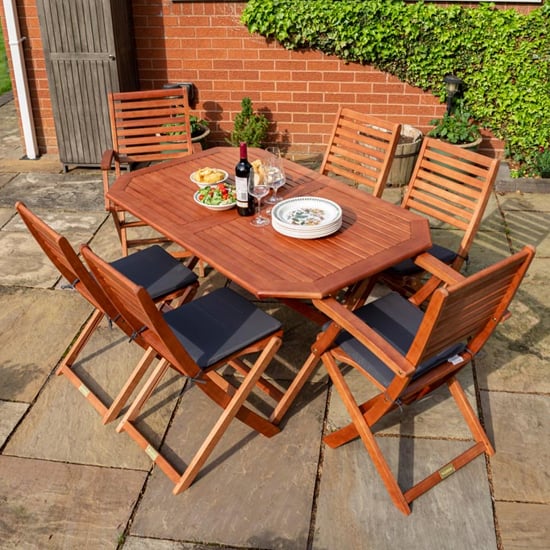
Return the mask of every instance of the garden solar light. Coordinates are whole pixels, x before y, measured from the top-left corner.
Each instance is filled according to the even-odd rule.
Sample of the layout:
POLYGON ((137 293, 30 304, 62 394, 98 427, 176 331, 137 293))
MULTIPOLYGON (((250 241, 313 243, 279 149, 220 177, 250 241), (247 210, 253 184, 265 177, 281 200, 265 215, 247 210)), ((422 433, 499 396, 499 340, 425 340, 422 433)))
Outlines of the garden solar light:
POLYGON ((463 83, 461 79, 451 74, 447 74, 444 78, 444 82, 446 87, 447 103, 447 114, 450 114, 452 109, 452 102, 454 97, 457 93, 463 83))

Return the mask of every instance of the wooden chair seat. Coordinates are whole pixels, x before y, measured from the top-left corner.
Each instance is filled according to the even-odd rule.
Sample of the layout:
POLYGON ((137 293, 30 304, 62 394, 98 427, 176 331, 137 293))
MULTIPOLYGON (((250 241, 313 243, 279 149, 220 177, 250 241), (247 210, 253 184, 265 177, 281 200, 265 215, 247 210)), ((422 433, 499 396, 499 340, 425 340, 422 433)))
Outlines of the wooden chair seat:
POLYGON ((445 284, 433 291, 425 308, 421 308, 397 293, 391 293, 351 312, 333 298, 315 301, 317 307, 332 319, 326 331, 341 329, 330 348, 322 354, 322 360, 352 420, 350 424, 324 437, 325 443, 334 449, 360 436, 395 505, 403 514, 411 514, 410 503, 441 481, 482 453, 493 455, 494 450, 475 412, 470 405, 456 376, 481 350, 501 320, 508 316, 508 307, 522 280, 534 255, 533 247, 525 247, 522 251, 466 278, 428 254, 420 255, 417 260, 419 265, 445 284), (446 385, 472 434, 474 445, 410 488, 403 491, 383 455, 374 435, 375 425, 390 412, 420 400, 442 385, 446 385), (360 405, 346 381, 343 366, 350 365, 381 391, 360 405))
MULTIPOLYGON (((57 370, 57 375, 65 375, 70 381, 86 398, 102 417, 105 424, 117 416, 155 356, 147 351, 121 391, 110 404, 106 405, 76 373, 72 368, 78 357, 105 315, 129 336, 134 332, 119 314, 78 256, 66 238, 56 232, 21 202, 17 202, 16 209, 33 236, 60 273, 95 309, 88 322, 63 359, 57 370)), ((190 300, 198 288, 197 275, 159 246, 153 246, 112 262, 111 266, 138 284, 144 285, 155 301, 160 305, 175 300, 182 302, 190 300)), ((135 341, 145 349, 148 347, 143 339, 138 335, 135 341)))
POLYGON ((357 186, 365 186, 371 189, 374 196, 381 197, 390 171, 393 158, 400 136, 401 125, 361 113, 345 107, 340 107, 338 111, 328 146, 319 171, 325 175, 341 177, 357 186))
MULTIPOLYGON (((177 309, 163 314, 156 309, 150 297, 143 288, 133 283, 96 255, 85 245, 81 250, 101 286, 121 315, 161 359, 122 419, 116 431, 126 431, 174 483, 174 495, 185 490, 193 481, 234 417, 236 417, 269 438, 280 431, 274 424, 244 404, 255 386, 276 400, 281 400, 283 393, 262 375, 280 346, 282 334, 280 323, 229 288, 221 288, 185 304, 177 309), (138 429, 134 421, 169 368, 194 381, 199 389, 220 406, 222 412, 218 420, 183 472, 178 472, 138 429), (245 376, 238 388, 220 375, 217 370, 229 365, 245 376), (251 353, 257 356, 251 367, 241 359, 251 353)), ((202 423, 196 422, 198 429, 202 423)))

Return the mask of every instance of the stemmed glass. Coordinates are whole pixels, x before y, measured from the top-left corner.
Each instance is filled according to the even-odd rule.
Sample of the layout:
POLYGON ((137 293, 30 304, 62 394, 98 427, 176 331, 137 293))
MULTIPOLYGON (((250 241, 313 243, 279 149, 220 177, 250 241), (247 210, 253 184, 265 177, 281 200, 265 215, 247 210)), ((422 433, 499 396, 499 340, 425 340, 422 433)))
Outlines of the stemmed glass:
MULTIPOLYGON (((270 155, 264 159, 264 170, 270 186, 273 190, 273 193, 266 199, 266 203, 273 205, 282 200, 277 194, 278 189, 285 184, 285 176, 279 147, 268 147, 266 150, 270 155)), ((271 209, 267 209, 266 213, 270 213, 271 209)))
POLYGON ((266 175, 269 184, 273 191, 273 192, 267 200, 266 198, 266 202, 273 205, 282 200, 277 194, 278 189, 285 184, 285 176, 281 158, 271 157, 266 160, 266 175))
POLYGON ((255 226, 260 227, 270 224, 270 220, 266 217, 261 215, 261 199, 269 193, 269 182, 267 181, 267 177, 258 177, 258 175, 254 175, 254 177, 249 178, 249 186, 248 188, 249 194, 255 197, 257 202, 257 210, 256 215, 250 223, 255 226))

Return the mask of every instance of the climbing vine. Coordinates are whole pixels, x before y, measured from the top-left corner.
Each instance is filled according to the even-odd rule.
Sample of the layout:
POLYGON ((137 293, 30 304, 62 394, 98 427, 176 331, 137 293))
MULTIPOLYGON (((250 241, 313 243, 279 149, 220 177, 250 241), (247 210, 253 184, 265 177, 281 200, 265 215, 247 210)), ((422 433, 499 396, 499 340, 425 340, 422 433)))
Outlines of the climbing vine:
POLYGON ((464 100, 475 119, 505 143, 507 156, 521 167, 517 175, 530 172, 536 150, 550 145, 550 32, 550 0, 526 15, 511 9, 499 10, 490 3, 468 8, 457 5, 445 7, 423 2, 406 3, 400 0, 249 0, 242 16, 242 21, 251 33, 257 33, 269 40, 276 40, 287 49, 313 49, 337 56, 346 61, 372 65, 426 91, 430 91, 442 99, 444 95, 443 77, 451 72, 465 81, 464 100))

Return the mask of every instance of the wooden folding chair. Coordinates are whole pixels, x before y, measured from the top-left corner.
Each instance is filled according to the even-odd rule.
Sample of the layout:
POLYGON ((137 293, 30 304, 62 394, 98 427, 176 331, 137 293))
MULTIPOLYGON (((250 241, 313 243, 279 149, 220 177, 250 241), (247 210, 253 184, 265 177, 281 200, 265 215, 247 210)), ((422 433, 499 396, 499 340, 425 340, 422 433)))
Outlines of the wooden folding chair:
MULTIPOLYGON (((105 315, 128 335, 132 334, 132 329, 118 314, 115 308, 80 259, 66 238, 58 234, 21 202, 16 202, 16 209, 31 233, 45 253, 62 275, 95 309, 83 330, 73 343, 57 370, 57 375, 65 375, 70 381, 86 398, 102 417, 105 424, 117 416, 155 356, 148 351, 144 356, 118 395, 108 407, 101 400, 83 381, 72 368, 78 356, 105 315)), ((194 295, 198 287, 197 276, 189 269, 157 245, 151 247, 115 261, 111 265, 136 283, 145 285, 153 300, 160 304, 165 304, 173 300, 184 302, 190 300, 194 295)), ((148 347, 139 335, 135 341, 145 349, 148 347)))
MULTIPOLYGON (((447 227, 461 231, 462 237, 457 249, 452 249, 436 244, 427 252, 459 271, 466 260, 480 224, 498 171, 499 161, 436 139, 426 137, 423 141, 413 173, 401 206, 406 209, 415 211, 430 218, 432 222, 443 224, 447 227)), ((409 295, 419 289, 424 271, 410 258, 385 271, 380 279, 391 288, 405 295, 409 295)), ((424 288, 423 294, 417 298, 420 304, 438 284, 434 278, 432 285, 424 288)))
POLYGON ((156 368, 137 396, 118 426, 117 431, 126 431, 175 484, 173 492, 177 494, 189 487, 235 416, 269 438, 280 431, 275 425, 246 406, 245 402, 255 386, 277 400, 282 397, 282 392, 261 375, 281 345, 282 330, 279 322, 227 287, 218 289, 165 314, 158 311, 143 288, 133 283, 95 255, 85 245, 81 250, 97 279, 121 315, 161 358, 156 368), (169 367, 191 380, 224 411, 184 471, 180 474, 149 442, 133 422, 169 367), (235 387, 217 372, 227 364, 245 375, 240 385, 235 387), (252 366, 248 367, 240 358, 250 354, 258 354, 252 366))
POLYGON ((394 291, 352 312, 332 298, 315 301, 317 307, 332 319, 332 326, 343 329, 330 349, 322 355, 322 360, 352 419, 352 423, 326 436, 323 440, 333 449, 360 436, 396 507, 407 515, 411 512, 409 503, 482 453, 493 455, 494 451, 486 434, 456 377, 457 373, 480 351, 499 323, 507 314, 507 309, 534 255, 533 247, 525 247, 522 251, 466 278, 427 253, 416 258, 419 265, 447 284, 433 292, 425 311, 394 291), (402 490, 384 457, 373 433, 376 423, 392 410, 423 398, 445 383, 473 436, 476 444, 406 491, 402 490), (377 387, 381 393, 361 404, 357 403, 337 362, 353 367, 377 387))
POLYGON ((108 93, 108 98, 113 148, 104 152, 101 163, 106 210, 111 213, 121 242, 122 254, 126 256, 130 247, 162 242, 168 240, 162 237, 128 239, 127 229, 147 226, 142 220, 127 219, 127 213, 112 203, 106 195, 110 185, 110 175, 113 164, 115 177, 119 178, 123 167, 167 160, 188 156, 193 152, 190 123, 190 110, 186 88, 130 92, 108 93))
POLYGON ((353 182, 355 186, 366 186, 371 189, 374 196, 381 197, 390 171, 393 158, 400 136, 401 124, 393 123, 355 111, 346 107, 340 107, 337 114, 328 147, 325 153, 320 170, 322 174, 342 177, 349 181, 353 182))

